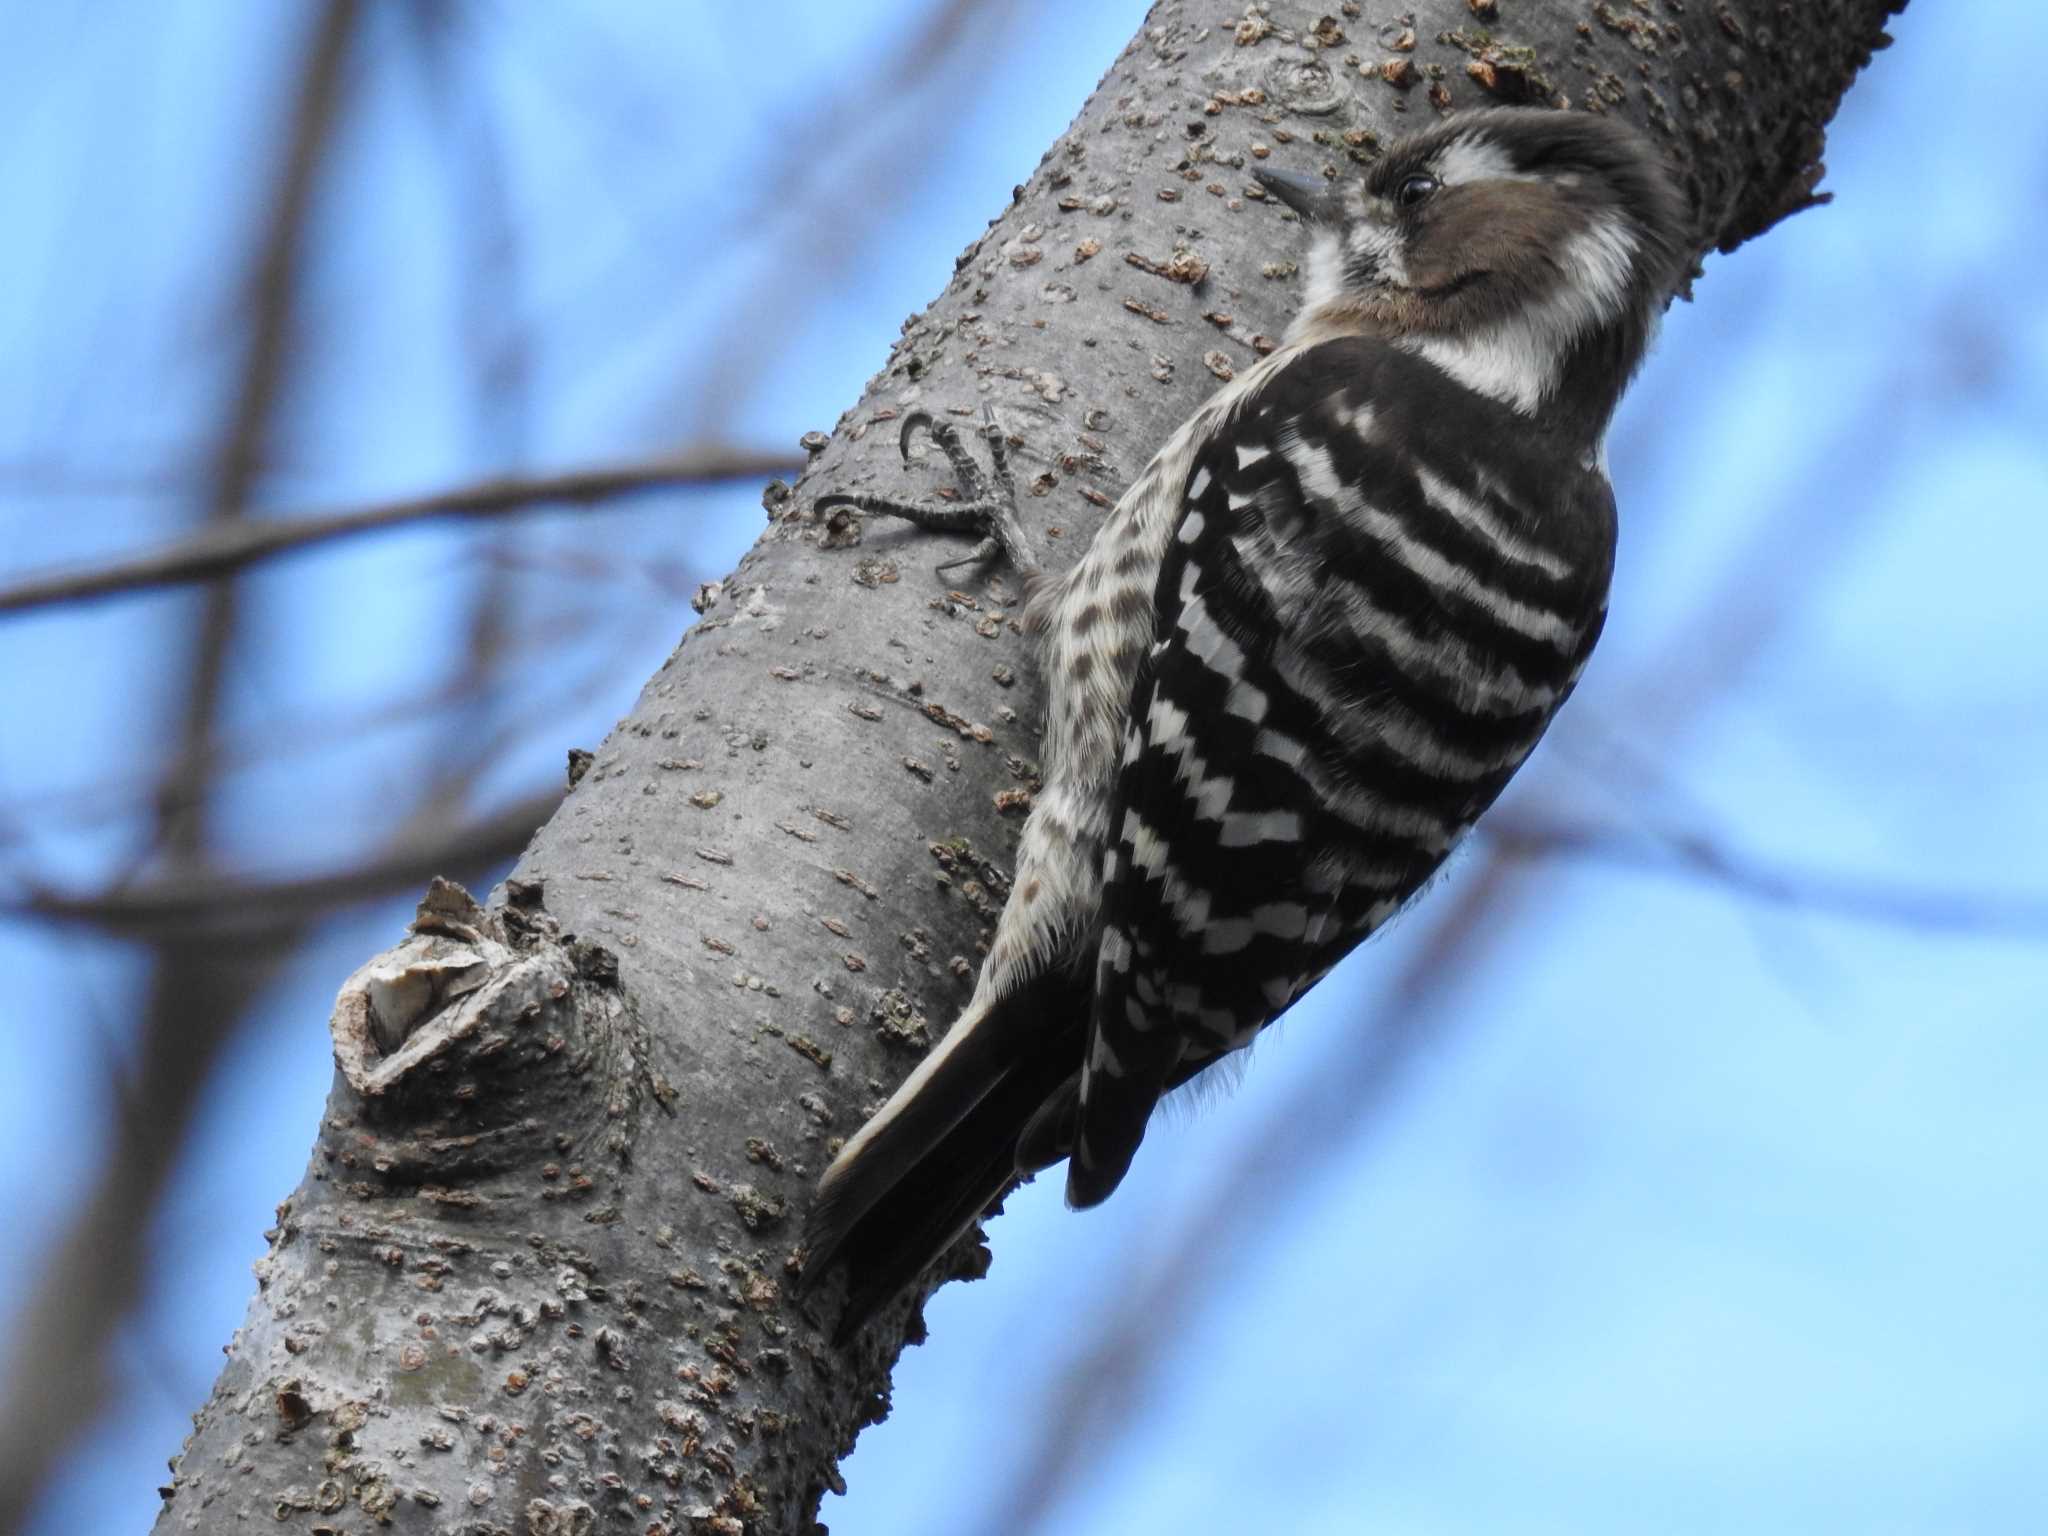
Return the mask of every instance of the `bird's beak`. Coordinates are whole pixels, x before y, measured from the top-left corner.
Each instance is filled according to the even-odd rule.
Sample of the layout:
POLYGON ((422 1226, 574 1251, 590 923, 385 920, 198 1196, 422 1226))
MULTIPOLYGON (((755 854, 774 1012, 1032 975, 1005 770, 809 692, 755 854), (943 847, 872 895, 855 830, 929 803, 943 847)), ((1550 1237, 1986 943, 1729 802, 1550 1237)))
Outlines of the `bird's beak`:
POLYGON ((1253 173, 1258 183, 1299 215, 1304 222, 1315 223, 1335 222, 1337 218, 1337 200, 1334 188, 1319 177, 1307 177, 1257 166, 1253 173))

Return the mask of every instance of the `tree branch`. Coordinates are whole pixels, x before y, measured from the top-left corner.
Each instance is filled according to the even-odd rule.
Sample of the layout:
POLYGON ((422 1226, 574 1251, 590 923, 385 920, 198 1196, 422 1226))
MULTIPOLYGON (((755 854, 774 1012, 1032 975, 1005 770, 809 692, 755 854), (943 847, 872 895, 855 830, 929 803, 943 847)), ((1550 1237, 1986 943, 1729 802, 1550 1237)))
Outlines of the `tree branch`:
POLYGON ((1648 837, 1635 837, 1619 830, 1504 813, 1484 821, 1480 833, 1506 855, 1518 859, 1573 858, 1633 868, 1669 871, 1722 886, 1747 899, 1923 930, 2038 939, 2048 935, 2048 896, 2033 892, 1983 893, 1938 890, 1822 869, 1800 869, 1749 856, 1696 829, 1665 826, 1652 829, 1648 837))
POLYGON ((0 590, 0 615, 230 575, 260 562, 320 544, 442 518, 484 518, 535 510, 553 504, 588 506, 626 495, 734 480, 761 479, 802 469, 795 455, 709 444, 643 464, 593 468, 532 477, 496 477, 439 492, 357 508, 266 519, 210 522, 163 549, 122 560, 34 577, 0 590))
POLYGON ((186 877, 171 876, 139 886, 78 897, 42 890, 14 900, 0 899, 0 913, 90 927, 122 937, 185 941, 201 936, 220 942, 271 941, 332 910, 421 885, 434 876, 485 871, 513 857, 561 802, 560 791, 527 797, 490 816, 430 837, 406 829, 393 838, 390 850, 366 863, 324 874, 264 882, 213 871, 186 877))
MULTIPOLYGON (((60 1455, 96 1414, 106 1389, 106 1343, 139 1294, 149 1220, 217 1055, 284 955, 282 934, 273 945, 223 953, 200 942, 166 941, 156 946, 136 1053, 149 1096, 147 1112, 118 1116, 104 1168, 15 1324, 0 1416, 0 1531, 24 1528, 32 1499, 60 1455)), ((215 457, 205 518, 217 528, 239 521, 282 388, 308 211, 341 102, 358 11, 351 0, 331 0, 313 20, 294 74, 281 163, 260 223, 247 306, 249 340, 215 457)), ((158 788, 157 838, 175 879, 202 878, 210 862, 208 782, 226 662, 237 626, 232 587, 212 591, 198 623, 197 647, 180 721, 178 767, 158 788)))

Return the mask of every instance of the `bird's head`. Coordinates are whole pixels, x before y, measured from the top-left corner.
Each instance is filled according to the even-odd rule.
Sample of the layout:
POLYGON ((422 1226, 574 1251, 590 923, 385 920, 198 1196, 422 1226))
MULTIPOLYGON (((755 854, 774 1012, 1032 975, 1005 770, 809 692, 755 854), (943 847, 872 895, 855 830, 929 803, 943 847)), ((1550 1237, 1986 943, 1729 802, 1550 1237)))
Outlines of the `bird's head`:
POLYGON ((1575 416, 1591 412, 1602 429, 1681 270, 1686 213, 1662 162, 1642 135, 1616 118, 1541 109, 1490 109, 1459 114, 1389 147, 1361 178, 1325 183, 1259 170, 1258 179, 1310 227, 1305 298, 1288 340, 1377 333, 1427 357, 1462 382, 1531 415, 1547 405, 1575 416))

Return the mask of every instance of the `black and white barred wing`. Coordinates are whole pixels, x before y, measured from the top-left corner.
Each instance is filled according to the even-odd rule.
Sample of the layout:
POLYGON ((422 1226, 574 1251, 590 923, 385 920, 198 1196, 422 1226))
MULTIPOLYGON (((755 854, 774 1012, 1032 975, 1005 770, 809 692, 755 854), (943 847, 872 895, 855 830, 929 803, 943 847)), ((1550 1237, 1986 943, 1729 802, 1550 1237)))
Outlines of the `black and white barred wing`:
POLYGON ((1504 411, 1480 413, 1495 432, 1480 444, 1433 418, 1433 373, 1396 398, 1374 397, 1411 371, 1372 343, 1334 343, 1282 373, 1197 459, 1156 590, 1158 628, 1132 697, 1105 862, 1103 934, 1067 1189, 1072 1205, 1094 1205, 1120 1182, 1160 1094, 1245 1043, 1416 892, 1529 753, 1577 675, 1598 632, 1612 555, 1612 506, 1600 477, 1570 465, 1564 483, 1504 411))

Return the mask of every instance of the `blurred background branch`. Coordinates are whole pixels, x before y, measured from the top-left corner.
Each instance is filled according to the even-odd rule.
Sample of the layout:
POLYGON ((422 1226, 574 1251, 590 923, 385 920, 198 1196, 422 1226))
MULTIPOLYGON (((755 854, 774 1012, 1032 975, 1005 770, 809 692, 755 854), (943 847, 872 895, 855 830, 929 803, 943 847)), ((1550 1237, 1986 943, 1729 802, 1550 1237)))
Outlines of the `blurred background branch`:
POLYGON ((631 494, 735 480, 756 481, 795 471, 802 463, 797 455, 706 446, 692 448, 666 461, 524 478, 500 477, 438 493, 349 510, 304 514, 252 523, 244 519, 209 524, 171 546, 130 559, 36 577, 0 589, 0 614, 229 575, 255 563, 338 539, 360 536, 433 519, 498 517, 564 503, 590 505, 631 494))
MULTIPOLYGON (((139 1009, 138 1104, 116 1119, 106 1163, 12 1331, 8 1385, 0 1399, 0 1529, 20 1530, 55 1460, 99 1411, 107 1385, 107 1343, 142 1291, 145 1240, 162 1187, 223 1045, 303 933, 289 925, 273 929, 268 941, 225 952, 190 932, 155 938, 139 1009)), ((203 516, 216 529, 241 523, 290 368, 289 334, 302 275, 306 225, 342 107, 344 79, 358 18, 353 0, 330 0, 313 23, 294 85, 271 205, 257 223, 245 298, 247 343, 217 441, 203 516)), ((204 881, 216 871, 211 815, 217 786, 212 757, 226 666, 239 636, 240 590, 231 581, 210 587, 193 622, 177 754, 156 793, 151 853, 174 881, 204 881)))

